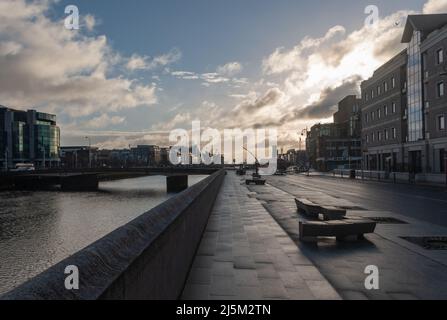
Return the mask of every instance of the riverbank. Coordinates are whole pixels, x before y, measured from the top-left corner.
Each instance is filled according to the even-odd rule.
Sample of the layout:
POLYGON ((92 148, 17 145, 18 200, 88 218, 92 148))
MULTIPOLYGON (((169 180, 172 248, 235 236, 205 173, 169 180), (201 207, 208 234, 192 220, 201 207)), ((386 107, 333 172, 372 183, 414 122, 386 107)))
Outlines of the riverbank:
MULTIPOLYGON (((28 191, 5 191, 0 193, 0 280, 0 294, 6 292, 78 251, 151 209, 175 196, 166 192, 166 176, 148 176, 138 178, 100 182, 98 191, 88 192, 28 191)), ((208 176, 190 176, 188 185, 193 186, 208 176)))

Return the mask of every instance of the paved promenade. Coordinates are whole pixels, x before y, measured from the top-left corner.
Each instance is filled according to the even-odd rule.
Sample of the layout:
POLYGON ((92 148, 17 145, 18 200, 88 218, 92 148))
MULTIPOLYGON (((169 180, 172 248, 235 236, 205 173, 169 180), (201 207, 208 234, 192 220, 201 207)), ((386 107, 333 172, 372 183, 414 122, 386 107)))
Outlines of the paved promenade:
POLYGON ((182 298, 186 300, 191 299, 301 299, 305 300, 322 299, 340 299, 339 295, 313 264, 303 254, 293 241, 249 190, 233 172, 228 172, 212 213, 194 263, 182 298))
MULTIPOLYGON (((409 236, 447 235, 447 228, 414 218, 424 213, 416 211, 409 216, 389 210, 384 210, 384 204, 379 201, 364 201, 364 193, 376 192, 380 185, 368 184, 293 175, 282 177, 268 177, 266 186, 245 186, 241 177, 229 172, 215 206, 183 294, 183 299, 401 299, 447 299, 447 250, 427 250, 401 238, 409 236), (337 242, 329 237, 315 244, 304 244, 298 240, 298 224, 299 218, 294 201, 296 196, 312 198, 330 205, 348 208, 348 216, 371 217, 383 217, 399 219, 404 224, 378 224, 375 234, 367 235, 365 241, 355 242, 337 242), (380 271, 380 290, 365 290, 364 281, 366 276, 363 271, 367 265, 376 265, 380 271)), ((393 209, 393 205, 383 196, 386 205, 393 209)), ((399 186, 395 186, 394 195, 398 197, 399 186)), ((380 199, 376 193, 372 199, 380 199)), ((430 201, 424 205, 430 207, 430 201)))

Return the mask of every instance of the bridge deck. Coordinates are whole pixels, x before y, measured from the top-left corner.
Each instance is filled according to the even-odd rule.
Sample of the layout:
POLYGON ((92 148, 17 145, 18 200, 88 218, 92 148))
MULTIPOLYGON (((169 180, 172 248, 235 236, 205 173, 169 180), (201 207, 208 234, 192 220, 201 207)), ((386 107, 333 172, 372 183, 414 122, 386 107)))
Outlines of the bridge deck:
POLYGON ((186 285, 182 298, 186 300, 195 299, 339 299, 339 295, 315 267, 300 251, 293 241, 264 208, 259 200, 251 196, 241 177, 237 177, 234 172, 228 172, 221 191, 218 197, 202 240, 186 285))

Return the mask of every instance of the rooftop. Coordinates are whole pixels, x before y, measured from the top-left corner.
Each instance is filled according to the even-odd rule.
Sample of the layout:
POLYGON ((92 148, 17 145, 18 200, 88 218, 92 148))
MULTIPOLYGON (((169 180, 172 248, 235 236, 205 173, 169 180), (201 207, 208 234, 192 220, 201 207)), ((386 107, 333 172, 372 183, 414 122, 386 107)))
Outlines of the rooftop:
POLYGON ((402 39, 402 43, 410 43, 414 31, 422 31, 427 34, 432 32, 443 27, 443 26, 447 24, 447 14, 426 14, 422 15, 410 15, 408 16, 402 39))

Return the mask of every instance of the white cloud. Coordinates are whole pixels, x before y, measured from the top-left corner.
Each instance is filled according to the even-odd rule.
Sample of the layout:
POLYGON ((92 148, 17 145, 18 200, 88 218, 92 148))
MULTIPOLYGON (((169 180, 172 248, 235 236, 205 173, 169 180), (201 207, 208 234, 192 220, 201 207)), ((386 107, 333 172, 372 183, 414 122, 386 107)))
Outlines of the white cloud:
POLYGON ((126 66, 127 68, 128 69, 132 71, 137 70, 141 70, 148 69, 148 66, 147 57, 143 57, 137 54, 133 54, 129 60, 128 61, 126 66))
POLYGON ((430 0, 424 5, 423 12, 425 14, 446 13, 447 13, 447 0, 430 0))
POLYGON ((0 44, 0 56, 13 56, 19 54, 23 47, 21 44, 13 41, 9 41, 1 43, 0 44))
MULTIPOLYGON (((263 69, 266 75, 284 75, 284 81, 281 87, 289 103, 274 107, 281 110, 283 114, 304 114, 295 112, 312 104, 325 91, 332 88, 346 88, 346 94, 352 93, 352 87, 345 84, 346 79, 365 79, 371 76, 374 70, 405 47, 400 41, 402 33, 402 25, 396 26, 395 22, 403 19, 411 12, 405 11, 399 11, 389 16, 383 17, 375 27, 363 27, 348 34, 343 26, 336 26, 328 30, 325 35, 319 38, 306 37, 291 49, 278 48, 263 61, 263 69)), ((304 120, 290 117, 289 122, 304 120)), ((305 115, 313 115, 314 113, 308 111, 305 115)), ((336 92, 340 95, 340 89, 336 92)))
MULTIPOLYGON (((155 87, 150 84, 144 84, 137 80, 120 76, 111 76, 113 70, 120 61, 119 55, 111 49, 105 36, 87 36, 80 32, 65 29, 61 21, 54 21, 47 17, 47 12, 54 1, 1 0, 0 5, 0 28, 1 32, 0 45, 0 100, 3 105, 14 107, 32 107, 46 111, 78 117, 94 114, 111 112, 139 106, 148 106, 156 103, 155 87)), ((93 19, 87 18, 89 26, 93 26, 93 19)))
POLYGON ((84 18, 84 22, 88 30, 88 31, 92 31, 95 27, 97 24, 96 18, 92 15, 90 14, 86 14, 84 18))
POLYGON ((191 114, 187 112, 185 113, 180 113, 176 114, 173 118, 166 122, 159 124, 153 126, 152 129, 155 130, 160 130, 167 131, 172 130, 178 128, 179 125, 184 125, 189 124, 187 123, 191 121, 191 114))
POLYGON ((308 61, 307 59, 302 59, 309 53, 319 48, 323 44, 327 42, 345 34, 345 28, 341 26, 335 26, 329 30, 324 37, 313 39, 315 38, 306 37, 291 50, 286 50, 283 48, 278 48, 267 58, 263 62, 263 68, 265 73, 270 74, 276 74, 294 70, 302 70, 306 68, 308 61))
POLYGON ((125 117, 115 116, 110 117, 109 115, 105 114, 104 114, 100 116, 92 119, 86 122, 83 126, 87 128, 94 129, 98 129, 105 128, 109 126, 112 126, 124 123, 125 121, 125 117))
MULTIPOLYGON (((297 143, 298 139, 296 132, 319 121, 327 121, 337 102, 346 95, 358 93, 360 80, 369 78, 378 67, 405 48, 400 42, 403 30, 403 23, 396 25, 396 21, 404 21, 408 14, 416 14, 412 11, 399 11, 381 18, 379 22, 375 27, 362 26, 358 29, 348 34, 343 26, 334 26, 320 37, 305 37, 294 46, 290 48, 277 48, 263 60, 262 67, 264 74, 262 81, 253 85, 260 86, 256 99, 248 99, 236 106, 235 110, 239 110, 238 117, 233 117, 227 121, 243 127, 279 127, 279 140, 288 147, 293 147, 293 142, 297 143), (257 105, 256 101, 270 92, 272 97, 280 97, 276 99, 270 99, 270 103, 264 108, 252 108, 257 105), (268 87, 277 89, 275 96, 268 87)), ((443 10, 439 2, 430 1, 426 6, 427 10, 443 10)), ((242 94, 232 97, 242 99, 242 94)))
POLYGON ((235 75, 241 72, 243 68, 243 66, 238 62, 230 62, 226 64, 218 67, 217 69, 217 73, 222 74, 220 75, 230 76, 230 77, 235 75))
POLYGON ((126 66, 129 70, 133 71, 138 70, 151 70, 169 65, 176 62, 181 59, 181 52, 177 49, 172 49, 171 51, 165 54, 152 58, 148 56, 141 56, 137 54, 132 55, 128 61, 126 66))

